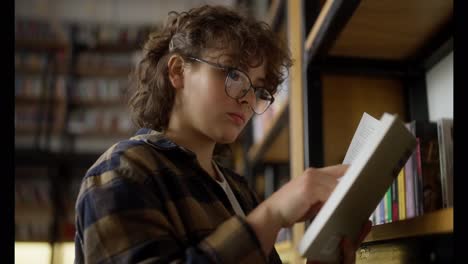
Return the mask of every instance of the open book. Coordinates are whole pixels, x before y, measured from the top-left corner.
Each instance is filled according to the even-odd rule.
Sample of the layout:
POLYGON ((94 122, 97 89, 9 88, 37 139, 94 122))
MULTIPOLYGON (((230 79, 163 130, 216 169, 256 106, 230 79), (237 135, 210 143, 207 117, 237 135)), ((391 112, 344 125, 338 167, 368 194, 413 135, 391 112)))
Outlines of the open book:
POLYGON ((316 216, 307 229, 299 245, 298 249, 301 255, 309 259, 327 262, 334 262, 338 260, 341 250, 339 246, 342 237, 346 236, 355 241, 357 240, 363 225, 367 221, 390 186, 414 150, 416 143, 416 139, 397 116, 386 113, 378 120, 369 115, 364 113, 346 154, 343 163, 351 165, 340 180, 335 189, 316 216))

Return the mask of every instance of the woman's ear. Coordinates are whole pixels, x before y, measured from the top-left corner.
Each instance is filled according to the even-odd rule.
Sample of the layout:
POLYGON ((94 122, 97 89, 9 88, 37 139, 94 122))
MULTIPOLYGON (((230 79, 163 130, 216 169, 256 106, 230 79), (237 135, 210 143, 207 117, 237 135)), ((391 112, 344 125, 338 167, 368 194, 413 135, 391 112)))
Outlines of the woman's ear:
POLYGON ((173 55, 169 58, 168 63, 168 71, 169 79, 173 87, 177 89, 183 88, 184 84, 183 79, 184 78, 183 74, 184 66, 184 60, 178 55, 173 55))

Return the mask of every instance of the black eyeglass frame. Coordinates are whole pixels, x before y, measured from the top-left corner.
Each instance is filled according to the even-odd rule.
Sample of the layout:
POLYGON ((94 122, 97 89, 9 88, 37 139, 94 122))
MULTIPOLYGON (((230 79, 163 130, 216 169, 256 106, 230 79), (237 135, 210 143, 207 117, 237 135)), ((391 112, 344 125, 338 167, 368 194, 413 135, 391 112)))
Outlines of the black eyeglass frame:
MULTIPOLYGON (((202 59, 190 56, 186 57, 186 58, 200 62, 205 63, 211 66, 222 70, 226 72, 227 73, 225 81, 225 94, 234 99, 238 99, 242 98, 248 93, 250 89, 253 89, 255 95, 256 90, 261 89, 262 89, 270 95, 271 99, 270 98, 270 103, 265 109, 263 112, 259 113, 256 112, 253 106, 250 105, 250 107, 255 114, 260 115, 264 113, 273 103, 275 99, 273 95, 267 90, 265 88, 252 86, 253 85, 250 78, 246 72, 240 69, 233 67, 220 65, 220 64, 215 63, 202 59), (246 76, 250 86, 248 86, 250 87, 246 90, 247 91, 237 98, 230 95, 227 90, 227 83, 229 75, 229 73, 234 70, 238 71, 242 73, 246 76)), ((263 100, 265 99, 260 99, 263 100)))

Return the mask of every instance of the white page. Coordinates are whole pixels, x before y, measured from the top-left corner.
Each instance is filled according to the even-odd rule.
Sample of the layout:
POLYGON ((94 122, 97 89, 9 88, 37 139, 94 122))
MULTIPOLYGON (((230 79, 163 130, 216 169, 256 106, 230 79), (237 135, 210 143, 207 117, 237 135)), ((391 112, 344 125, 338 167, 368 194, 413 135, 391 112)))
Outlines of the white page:
POLYGON ((379 127, 381 124, 379 120, 364 112, 362 117, 353 137, 350 145, 347 151, 344 159, 343 164, 351 164, 352 162, 360 152, 364 145, 379 127))

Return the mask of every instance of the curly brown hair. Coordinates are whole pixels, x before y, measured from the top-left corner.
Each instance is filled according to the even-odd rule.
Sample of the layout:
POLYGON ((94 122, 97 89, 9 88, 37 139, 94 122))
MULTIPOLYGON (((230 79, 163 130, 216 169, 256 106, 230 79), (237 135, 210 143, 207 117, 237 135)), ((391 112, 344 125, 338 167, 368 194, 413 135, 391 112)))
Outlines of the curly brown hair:
POLYGON ((292 64, 289 48, 266 23, 257 21, 250 17, 244 16, 237 12, 226 7, 205 5, 185 12, 178 13, 173 11, 169 13, 165 26, 160 30, 152 32, 143 47, 143 56, 132 75, 131 96, 129 100, 129 105, 133 121, 138 127, 145 127, 159 131, 163 131, 167 128, 171 111, 174 103, 175 93, 169 80, 167 63, 171 55, 177 54, 184 58, 191 56, 200 56, 202 52, 208 49, 228 50, 239 67, 255 67, 262 64, 265 59, 266 71, 266 88, 274 95, 277 91, 278 85, 284 81, 292 64))

